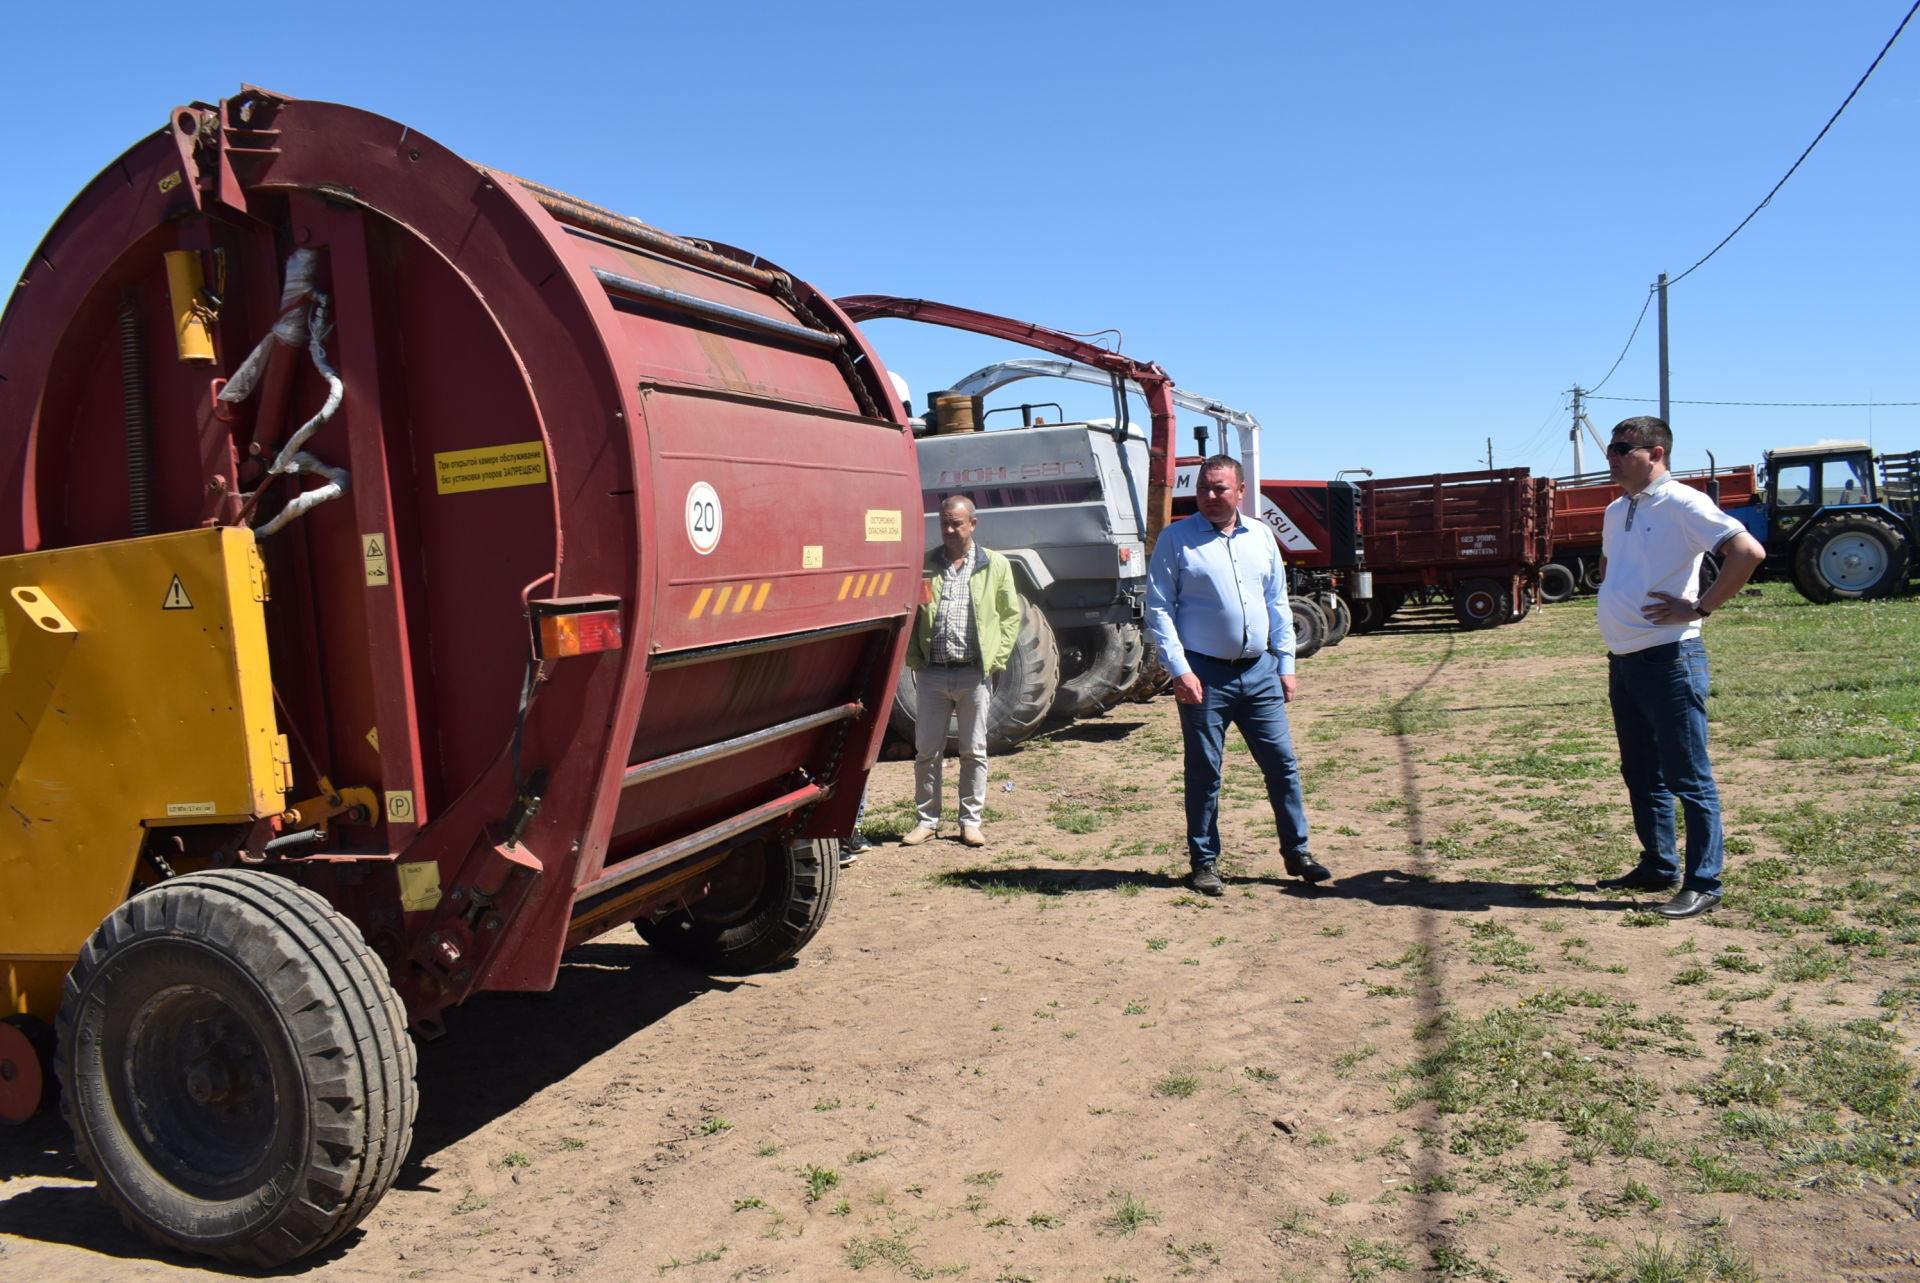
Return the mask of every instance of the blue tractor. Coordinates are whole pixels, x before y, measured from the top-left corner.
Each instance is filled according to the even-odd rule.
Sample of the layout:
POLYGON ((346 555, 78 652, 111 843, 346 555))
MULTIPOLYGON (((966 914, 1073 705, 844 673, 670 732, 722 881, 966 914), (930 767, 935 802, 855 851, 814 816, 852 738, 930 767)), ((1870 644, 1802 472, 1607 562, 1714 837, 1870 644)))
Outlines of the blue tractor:
POLYGON ((1766 455, 1765 505, 1738 511, 1767 549, 1769 570, 1790 579, 1805 598, 1818 603, 1886 597, 1900 591, 1916 571, 1915 547, 1920 541, 1920 506, 1916 502, 1916 474, 1920 472, 1920 452, 1874 456, 1868 443, 1855 441, 1769 451, 1766 455))

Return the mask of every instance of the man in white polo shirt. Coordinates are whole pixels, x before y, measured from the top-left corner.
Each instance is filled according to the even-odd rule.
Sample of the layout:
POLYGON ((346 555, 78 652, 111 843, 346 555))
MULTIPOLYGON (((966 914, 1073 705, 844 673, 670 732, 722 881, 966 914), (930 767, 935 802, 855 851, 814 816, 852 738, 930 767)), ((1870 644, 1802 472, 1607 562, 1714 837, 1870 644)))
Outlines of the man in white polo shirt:
POLYGON ((1668 476, 1673 434, 1662 419, 1641 415, 1618 423, 1608 450, 1611 477, 1626 492, 1606 509, 1603 528, 1603 580, 1597 618, 1609 655, 1609 697, 1640 850, 1638 865, 1626 874, 1597 883, 1603 889, 1678 892, 1655 911, 1670 918, 1690 918, 1719 905, 1724 852, 1718 794, 1707 749, 1708 664, 1699 622, 1737 594, 1766 557, 1761 544, 1710 498, 1668 476), (1722 556, 1721 574, 1705 592, 1699 590, 1700 563, 1709 551, 1722 556), (1675 799, 1685 812, 1687 834, 1684 877, 1676 849, 1675 799))

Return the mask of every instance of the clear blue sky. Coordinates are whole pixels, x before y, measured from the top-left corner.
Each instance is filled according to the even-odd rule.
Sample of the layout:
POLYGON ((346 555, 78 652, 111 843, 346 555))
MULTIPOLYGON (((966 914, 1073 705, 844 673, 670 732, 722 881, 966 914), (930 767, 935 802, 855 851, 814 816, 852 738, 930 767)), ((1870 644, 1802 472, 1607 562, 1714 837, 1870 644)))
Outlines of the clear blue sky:
MULTIPOLYGON (((1120 328, 1128 354, 1160 362, 1181 386, 1254 412, 1266 425, 1268 475, 1315 477, 1362 465, 1384 475, 1473 468, 1492 437, 1495 465, 1571 470, 1565 390, 1599 382, 1616 359, 1657 273, 1680 274, 1734 227, 1786 171, 1891 35, 1911 0, 1630 0, 1578 6, 1527 0, 1351 4, 779 4, 361 3, 246 11, 118 3, 30 5, 4 3, 8 56, 7 200, 0 204, 0 271, 15 272, 74 192, 178 103, 229 95, 245 82, 385 113, 463 153, 687 234, 751 248, 830 292, 926 296, 1080 331, 1120 328)), ((1679 401, 1919 402, 1920 20, 1915 21, 1854 104, 1768 210, 1672 294, 1672 396, 1679 401)), ((1870 435, 1881 449, 1920 449, 1920 409, 1674 407, 1680 467, 1755 460, 1764 447, 1870 435)), ((1030 353, 899 321, 871 332, 918 396, 993 360, 1030 353)), ((1652 314, 1603 395, 1653 398, 1657 390, 1652 314)), ((1600 400, 1591 410, 1599 429, 1650 406, 1600 400)))

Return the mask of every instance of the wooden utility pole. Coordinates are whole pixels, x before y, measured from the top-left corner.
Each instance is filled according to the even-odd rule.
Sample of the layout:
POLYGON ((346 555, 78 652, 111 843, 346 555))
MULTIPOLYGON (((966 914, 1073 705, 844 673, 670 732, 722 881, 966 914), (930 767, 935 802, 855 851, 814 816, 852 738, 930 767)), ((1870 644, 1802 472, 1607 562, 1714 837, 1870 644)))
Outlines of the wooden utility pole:
POLYGON ((1493 471, 1493 451, 1491 439, 1489 436, 1486 440, 1487 449, 1486 466, 1488 471, 1493 471))

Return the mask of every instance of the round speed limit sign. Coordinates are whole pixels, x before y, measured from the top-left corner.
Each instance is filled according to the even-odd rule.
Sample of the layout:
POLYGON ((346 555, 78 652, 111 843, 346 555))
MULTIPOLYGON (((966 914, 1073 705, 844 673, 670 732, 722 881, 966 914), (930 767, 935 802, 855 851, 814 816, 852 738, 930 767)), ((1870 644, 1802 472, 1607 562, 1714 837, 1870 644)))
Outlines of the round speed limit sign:
POLYGON ((688 537, 695 551, 702 555, 710 554, 717 547, 722 531, 722 510, 718 494, 711 485, 703 481, 694 484, 688 492, 685 516, 688 537))

